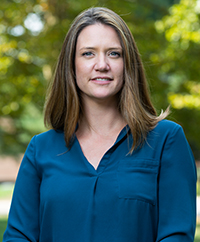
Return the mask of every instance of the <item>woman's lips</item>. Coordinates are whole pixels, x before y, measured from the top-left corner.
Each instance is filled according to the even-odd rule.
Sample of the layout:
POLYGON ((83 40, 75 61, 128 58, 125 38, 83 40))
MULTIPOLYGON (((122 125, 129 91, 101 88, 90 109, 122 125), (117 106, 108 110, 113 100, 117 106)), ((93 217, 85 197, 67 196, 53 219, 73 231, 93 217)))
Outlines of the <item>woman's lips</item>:
POLYGON ((99 84, 106 84, 110 83, 113 79, 109 77, 94 77, 96 78, 92 78, 91 81, 99 84))

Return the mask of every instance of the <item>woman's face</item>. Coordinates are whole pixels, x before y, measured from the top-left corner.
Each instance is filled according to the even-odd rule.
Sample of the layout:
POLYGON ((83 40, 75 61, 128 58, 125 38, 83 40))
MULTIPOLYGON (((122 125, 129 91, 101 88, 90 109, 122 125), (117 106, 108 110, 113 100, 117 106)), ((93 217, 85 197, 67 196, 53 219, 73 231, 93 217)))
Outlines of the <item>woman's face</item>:
POLYGON ((100 100, 117 100, 117 94, 121 89, 123 85, 123 71, 124 67, 123 56, 123 52, 120 40, 115 30, 111 27, 103 24, 97 23, 98 24, 91 25, 84 28, 79 35, 77 41, 75 57, 75 65, 76 81, 78 86, 81 91, 83 101, 100 100))

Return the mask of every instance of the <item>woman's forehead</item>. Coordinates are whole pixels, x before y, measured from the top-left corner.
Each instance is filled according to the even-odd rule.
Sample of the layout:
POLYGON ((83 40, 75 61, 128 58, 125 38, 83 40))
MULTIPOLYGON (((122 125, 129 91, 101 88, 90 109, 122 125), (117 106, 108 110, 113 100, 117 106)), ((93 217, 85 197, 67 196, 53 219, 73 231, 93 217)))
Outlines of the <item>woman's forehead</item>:
POLYGON ((89 47, 94 48, 96 45, 105 44, 111 47, 121 48, 121 42, 119 37, 118 34, 114 28, 108 25, 98 23, 96 24, 90 25, 84 28, 80 33, 77 40, 77 44, 78 48, 89 47))

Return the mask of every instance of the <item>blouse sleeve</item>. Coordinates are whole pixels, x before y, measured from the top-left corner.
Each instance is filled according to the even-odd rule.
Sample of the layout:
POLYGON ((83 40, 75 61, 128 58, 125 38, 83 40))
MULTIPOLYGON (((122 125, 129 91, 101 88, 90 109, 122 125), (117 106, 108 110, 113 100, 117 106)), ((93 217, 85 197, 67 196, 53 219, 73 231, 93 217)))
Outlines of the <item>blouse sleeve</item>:
POLYGON ((33 138, 28 146, 21 164, 17 178, 14 191, 10 210, 9 215, 7 227, 3 238, 3 242, 21 242, 30 241, 34 242, 39 241, 39 197, 40 177, 36 166, 35 159, 35 138, 33 138))
POLYGON ((176 125, 174 129, 172 129, 166 140, 162 155, 160 169, 158 191, 159 196, 158 207, 158 230, 156 242, 192 242, 194 238, 196 223, 196 178, 197 180, 195 162, 191 151, 182 129, 179 125, 176 125))

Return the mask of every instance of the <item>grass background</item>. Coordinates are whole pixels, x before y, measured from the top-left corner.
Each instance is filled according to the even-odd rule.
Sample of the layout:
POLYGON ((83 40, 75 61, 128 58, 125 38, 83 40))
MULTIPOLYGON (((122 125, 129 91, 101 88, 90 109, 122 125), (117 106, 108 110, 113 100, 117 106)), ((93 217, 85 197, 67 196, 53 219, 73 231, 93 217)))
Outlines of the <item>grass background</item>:
POLYGON ((3 234, 6 228, 7 221, 7 217, 0 217, 0 241, 2 242, 3 238, 3 234))

